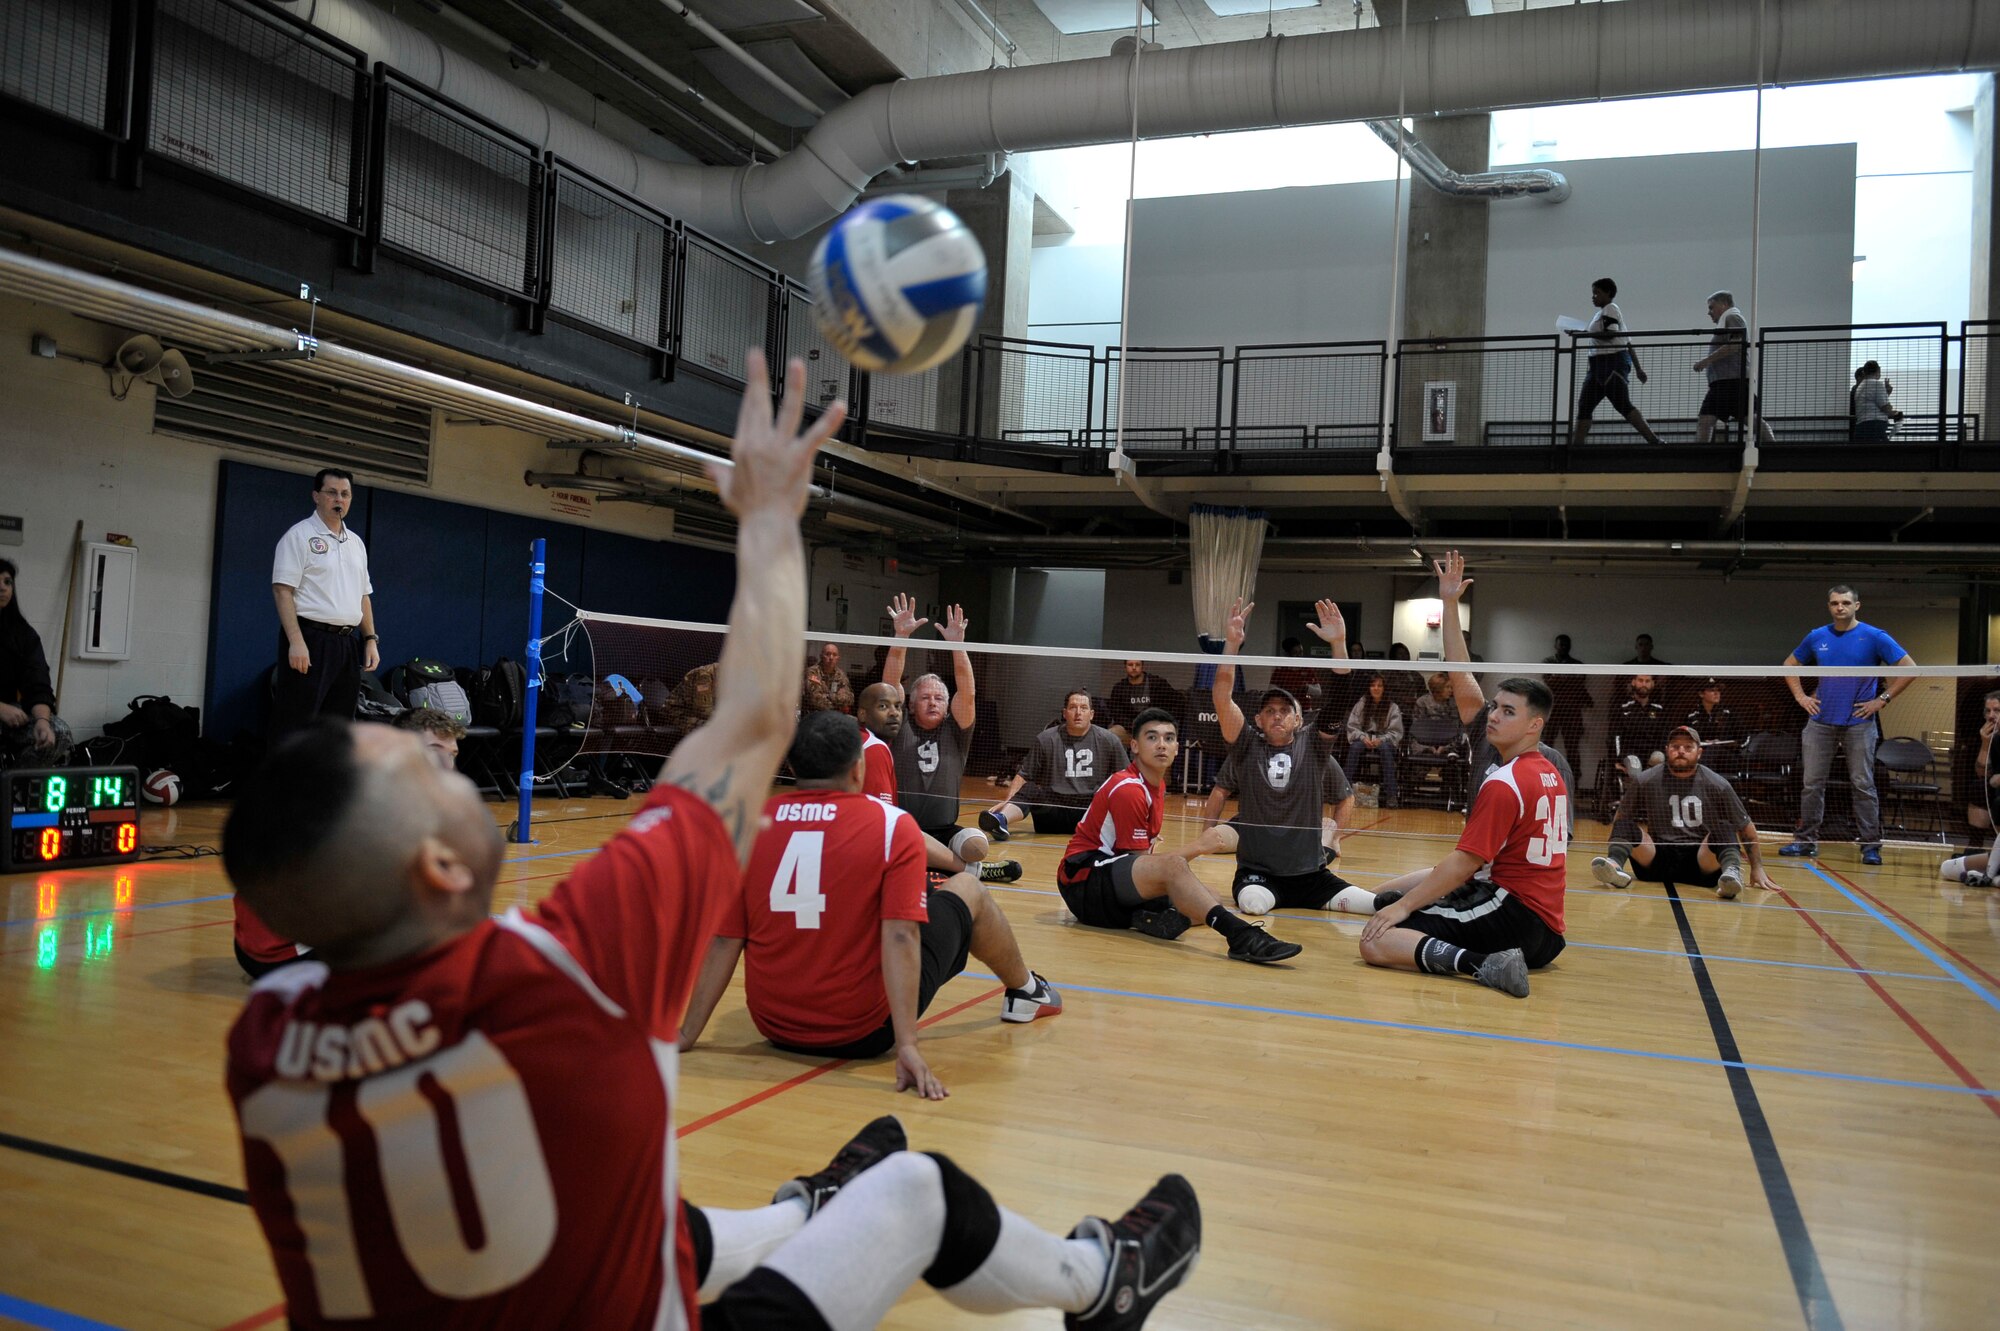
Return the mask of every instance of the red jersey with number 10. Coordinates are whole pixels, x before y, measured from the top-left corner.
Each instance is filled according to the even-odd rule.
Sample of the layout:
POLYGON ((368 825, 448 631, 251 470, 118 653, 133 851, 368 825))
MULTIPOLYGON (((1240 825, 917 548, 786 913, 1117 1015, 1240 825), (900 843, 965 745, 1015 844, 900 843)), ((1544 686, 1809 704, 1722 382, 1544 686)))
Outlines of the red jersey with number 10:
POLYGON ((250 1200, 273 1253, 293 1327, 494 1328, 688 1328, 698 1325, 693 1252, 680 1211, 672 1116, 678 1031, 694 973, 738 873, 733 843, 712 808, 684 789, 659 785, 642 812, 537 907, 485 923, 426 952, 370 969, 332 973, 318 961, 283 967, 255 985, 229 1037, 228 1087, 239 1117, 250 1200))
POLYGON ((1149 784, 1135 761, 1099 788, 1066 849, 1057 878, 1064 883, 1079 881, 1093 867, 1124 853, 1150 853, 1162 829, 1164 817, 1164 783, 1149 784))
POLYGON ((893 753, 886 743, 864 727, 863 732, 863 751, 866 761, 862 794, 895 803, 897 797, 897 785, 893 753))
POLYGON ((746 999, 754 1024, 766 1038, 793 1045, 830 1046, 854 1042, 881 1028, 891 1017, 880 957, 883 920, 927 921, 925 846, 913 818, 895 806, 863 794, 826 790, 803 790, 769 798, 741 890, 726 908, 716 931, 721 937, 746 939, 746 999))
POLYGON ((1490 879, 1526 904, 1557 934, 1564 933, 1564 896, 1566 884, 1566 850, 1570 832, 1569 794, 1557 769, 1538 749, 1532 749, 1495 769, 1480 786, 1457 847, 1490 864, 1490 879))

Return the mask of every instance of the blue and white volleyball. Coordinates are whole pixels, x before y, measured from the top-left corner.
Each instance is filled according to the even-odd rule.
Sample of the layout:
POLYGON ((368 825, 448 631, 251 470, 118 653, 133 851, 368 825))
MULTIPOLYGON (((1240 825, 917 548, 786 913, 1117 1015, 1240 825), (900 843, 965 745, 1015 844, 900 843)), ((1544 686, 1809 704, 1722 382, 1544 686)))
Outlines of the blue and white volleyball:
POLYGON ((983 251, 969 229, 954 213, 929 199, 910 195, 892 195, 864 202, 838 220, 816 248, 808 275, 818 326, 829 341, 858 368, 873 372, 912 374, 932 368, 956 353, 969 337, 984 303, 987 274, 983 251))

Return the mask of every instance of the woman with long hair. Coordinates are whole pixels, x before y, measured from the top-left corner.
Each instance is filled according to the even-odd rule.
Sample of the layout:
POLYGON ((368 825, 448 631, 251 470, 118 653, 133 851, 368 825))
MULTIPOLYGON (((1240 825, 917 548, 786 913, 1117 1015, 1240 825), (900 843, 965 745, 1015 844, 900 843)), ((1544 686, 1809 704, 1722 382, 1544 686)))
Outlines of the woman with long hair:
POLYGON ((0 558, 0 768, 60 765, 67 761, 71 744, 70 729, 55 714, 55 697, 50 681, 50 671, 39 635, 19 609, 16 586, 17 570, 14 562, 0 558))
POLYGON ((1350 710, 1346 724, 1350 745, 1345 767, 1351 781, 1362 759, 1371 752, 1378 758, 1381 771, 1381 808, 1396 808, 1398 750, 1404 735, 1404 723, 1400 707, 1389 698, 1386 677, 1378 672, 1369 678, 1364 696, 1350 710))

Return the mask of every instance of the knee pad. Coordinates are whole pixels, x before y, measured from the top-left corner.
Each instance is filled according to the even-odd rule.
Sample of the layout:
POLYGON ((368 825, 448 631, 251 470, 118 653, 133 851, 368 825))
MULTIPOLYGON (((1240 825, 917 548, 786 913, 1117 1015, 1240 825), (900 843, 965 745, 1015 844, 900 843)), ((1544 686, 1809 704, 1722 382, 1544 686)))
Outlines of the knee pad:
POLYGON ((1276 903, 1275 894, 1268 885, 1259 879, 1247 876, 1235 889, 1235 901, 1240 910, 1247 914, 1262 915, 1274 909, 1276 903))
POLYGON ((934 1288, 945 1289, 961 1283, 983 1265, 998 1241, 1001 1224, 1000 1210, 985 1188, 942 1153, 922 1153, 938 1167, 944 1199, 945 1217, 935 1260, 923 1273, 923 1279, 934 1288))
POLYGON ((1966 866, 1966 857, 1955 857, 1940 864, 1939 873, 1941 879, 1954 882, 1962 882, 1966 866))
POLYGON ((975 863, 985 859, 988 847, 988 839, 984 833, 974 828, 965 828, 959 830, 952 838, 948 847, 955 856, 967 863, 975 863))

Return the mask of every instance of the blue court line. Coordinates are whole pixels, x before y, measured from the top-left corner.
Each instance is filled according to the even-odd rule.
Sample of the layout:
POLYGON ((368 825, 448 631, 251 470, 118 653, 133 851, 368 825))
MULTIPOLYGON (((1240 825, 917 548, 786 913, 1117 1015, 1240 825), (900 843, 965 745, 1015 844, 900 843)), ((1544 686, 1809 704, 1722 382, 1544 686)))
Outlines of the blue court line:
POLYGON ((233 892, 214 895, 84 911, 49 917, 26 917, 0 921, 0 928, 9 928, 24 925, 38 925, 133 911, 141 911, 193 904, 200 904, 233 899, 233 892))
POLYGON ((1900 937, 1903 941, 1994 1010, 2000 1014, 2000 996, 1974 981, 1961 970, 1928 946, 1916 936, 1866 900, 1857 896, 1845 886, 1815 866, 1809 864, 1804 866, 1878 922, 1900 937))
MULTIPOLYGON (((1465 1029, 1155 993, 1063 983, 1056 986, 1060 992, 1088 993, 1181 1005, 1305 1019, 1313 1021, 1402 1032, 1450 1036, 1519 1045, 1647 1059, 1684 1065, 1792 1075, 1813 1079, 2000 1099, 2000 1090, 1849 1073, 1784 1065, 1753 1063, 1732 1060, 1465 1029)), ((998 980, 994 975, 969 970, 961 973, 967 978, 998 980)))
POLYGON ((549 852, 540 854, 515 857, 503 860, 502 866, 551 858, 570 857, 592 853, 603 847, 601 845, 581 849, 562 852, 549 852))
POLYGON ((36 1328, 45 1328, 49 1331, 121 1331, 119 1327, 21 1299, 0 1292, 0 1315, 36 1328))

